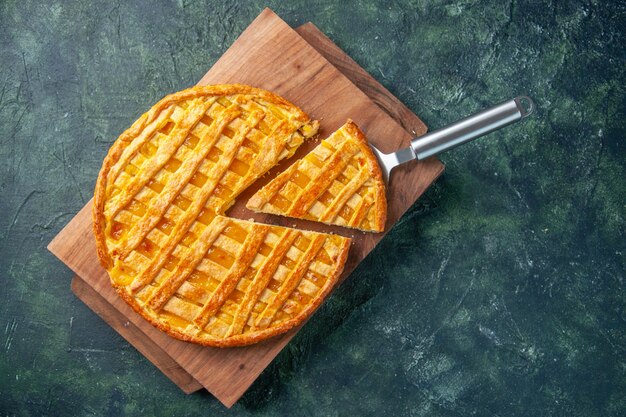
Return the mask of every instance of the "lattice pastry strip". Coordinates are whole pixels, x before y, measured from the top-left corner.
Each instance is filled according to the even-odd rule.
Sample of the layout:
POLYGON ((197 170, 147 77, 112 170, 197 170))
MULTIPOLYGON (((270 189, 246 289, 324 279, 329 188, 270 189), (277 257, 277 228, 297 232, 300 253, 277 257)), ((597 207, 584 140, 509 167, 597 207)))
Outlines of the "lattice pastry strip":
POLYGON ((228 218, 222 215, 241 192, 281 160, 291 156, 304 140, 317 132, 317 123, 292 104, 270 92, 239 85, 194 87, 164 98, 120 136, 106 157, 96 185, 93 214, 98 255, 120 295, 137 311, 157 327, 180 339, 213 346, 246 345, 285 331, 304 321, 332 288, 343 268, 350 240, 339 236, 289 229, 228 218))
POLYGON ((124 297, 132 297, 153 323, 184 339, 190 336, 204 343, 218 346, 253 342, 290 328, 317 307, 336 283, 348 252, 349 239, 338 236, 260 224, 221 216, 217 216, 208 228, 210 232, 197 241, 204 243, 190 248, 186 262, 169 271, 163 270, 155 280, 133 294, 127 290, 124 297), (198 268, 201 263, 207 263, 222 272, 209 278, 198 268), (323 275, 314 271, 320 263, 327 269, 323 275), (305 288, 306 300, 297 291, 300 285, 305 288), (218 251, 220 256, 212 257, 218 251))
POLYGON ((353 121, 349 121, 321 143, 306 156, 292 165, 256 193, 247 203, 247 208, 255 211, 312 220, 370 231, 380 232, 384 230, 387 208, 384 183, 378 163, 367 143, 367 139, 353 121))

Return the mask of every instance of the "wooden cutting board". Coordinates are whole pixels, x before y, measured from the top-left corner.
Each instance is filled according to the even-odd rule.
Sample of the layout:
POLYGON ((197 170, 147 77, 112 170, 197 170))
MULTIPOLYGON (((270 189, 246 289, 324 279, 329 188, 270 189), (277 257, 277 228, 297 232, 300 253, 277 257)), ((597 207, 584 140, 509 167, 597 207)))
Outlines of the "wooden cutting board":
MULTIPOLYGON (((308 24, 294 30, 270 10, 265 8, 198 84, 244 83, 274 91, 292 101, 313 117, 321 121, 320 137, 326 136, 351 118, 361 127, 374 145, 386 153, 407 146, 412 137, 426 133, 426 127, 419 119, 312 25, 308 24)), ((78 275, 72 285, 73 291, 187 393, 204 387, 228 407, 235 403, 299 329, 294 329, 286 334, 252 346, 226 349, 210 348, 176 340, 154 328, 121 300, 110 285, 106 272, 98 263, 91 226, 90 201, 51 242, 48 248, 78 275)), ((345 279, 382 238, 384 234, 368 234, 310 222, 253 213, 243 207, 249 196, 287 166, 312 149, 318 142, 304 145, 292 159, 280 165, 264 178, 243 193, 227 214, 231 216, 312 230, 329 231, 352 237, 354 242, 341 280, 345 279)), ((394 172, 388 191, 389 205, 387 231, 443 171, 442 163, 434 159, 410 163, 394 172)))

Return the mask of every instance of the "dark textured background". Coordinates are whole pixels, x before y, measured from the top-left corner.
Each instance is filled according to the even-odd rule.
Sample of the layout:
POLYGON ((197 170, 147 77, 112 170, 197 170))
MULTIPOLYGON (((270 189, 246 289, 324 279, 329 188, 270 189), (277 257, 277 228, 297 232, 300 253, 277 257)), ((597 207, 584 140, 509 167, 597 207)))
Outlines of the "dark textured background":
POLYGON ((227 415, 623 416, 626 409, 626 297, 625 292, 626 232, 626 7, 624 2, 487 0, 362 2, 352 4, 284 2, 141 2, 1 1, 0 10, 0 416, 9 415, 227 415), (71 272, 45 250, 46 245, 90 197, 101 161, 113 140, 159 97, 194 84, 267 4, 294 27, 310 20, 434 128, 524 92, 535 98, 539 110, 531 119, 441 156, 448 170, 400 222, 371 256, 336 292, 230 413, 207 393, 185 395, 69 292, 71 272))

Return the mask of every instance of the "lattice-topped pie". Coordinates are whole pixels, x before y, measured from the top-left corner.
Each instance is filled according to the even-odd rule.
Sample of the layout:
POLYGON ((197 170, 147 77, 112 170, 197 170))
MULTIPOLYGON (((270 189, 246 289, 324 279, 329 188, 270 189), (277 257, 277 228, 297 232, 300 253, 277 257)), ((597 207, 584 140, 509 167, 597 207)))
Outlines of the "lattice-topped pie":
POLYGON ((120 295, 139 313, 157 327, 180 339, 213 346, 232 346, 249 344, 286 331, 302 322, 315 309, 337 281, 346 260, 350 240, 336 235, 303 231, 233 219, 222 215, 240 193, 282 159, 291 156, 304 140, 317 132, 317 124, 296 106, 270 92, 241 85, 196 87, 165 97, 124 132, 113 145, 105 159, 96 185, 93 214, 98 255, 120 295))
POLYGON ((387 211, 384 181, 376 158, 367 143, 367 139, 355 123, 350 120, 321 143, 306 156, 296 162, 257 192, 247 203, 247 208, 255 211, 311 220, 369 231, 379 232, 384 230, 387 211))

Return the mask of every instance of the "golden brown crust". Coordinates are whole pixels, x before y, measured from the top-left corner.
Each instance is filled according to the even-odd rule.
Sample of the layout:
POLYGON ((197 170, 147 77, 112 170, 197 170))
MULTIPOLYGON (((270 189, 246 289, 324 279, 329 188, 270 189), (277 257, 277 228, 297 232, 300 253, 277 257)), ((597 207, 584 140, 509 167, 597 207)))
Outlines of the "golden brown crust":
POLYGON ((361 150, 366 156, 371 177, 375 179, 376 196, 374 200, 376 205, 375 212, 375 224, 373 225, 373 229, 380 232, 384 231, 387 215, 387 210, 386 189, 381 170, 377 159, 369 145, 367 138, 357 125, 350 119, 347 120, 346 127, 347 131, 358 140, 361 145, 361 150))
POLYGON ((247 201, 247 208, 255 211, 305 219, 368 231, 381 232, 385 227, 387 212, 386 189, 378 161, 368 144, 367 138, 352 120, 348 120, 344 125, 302 159, 298 161, 267 184, 247 201), (349 207, 348 200, 354 196, 362 200, 355 206, 349 207), (307 156, 321 162, 316 169, 306 160, 307 156), (340 210, 349 208, 348 218, 339 216, 340 210), (337 176, 343 176, 350 182, 339 185, 337 176), (358 169, 351 169, 349 163, 359 162, 358 169), (304 175, 311 178, 299 181, 295 178, 304 175), (336 189, 327 196, 333 183, 336 189), (335 149, 329 157, 329 149, 335 149), (316 206, 318 203, 325 207, 316 206))
POLYGON ((347 238, 342 241, 337 259, 337 264, 343 266, 334 270, 333 274, 329 277, 318 296, 308 303, 306 307, 295 317, 290 320, 260 331, 258 331, 251 335, 247 334, 232 336, 227 339, 206 340, 183 333, 174 328, 165 322, 157 320, 138 304, 138 302, 124 290, 124 287, 112 283, 121 297, 139 314, 157 328, 178 339, 206 346, 225 348, 230 347, 244 346, 254 344, 274 336, 282 334, 298 326, 307 320, 312 313, 317 309, 336 285, 341 274, 349 253, 351 241, 347 238))
MULTIPOLYGON (((206 286, 210 280, 215 281, 219 276, 207 276, 207 281, 198 287, 186 281, 199 271, 195 269, 202 259, 196 256, 209 256, 202 251, 221 250, 217 242, 235 241, 233 237, 226 238, 228 229, 212 230, 214 219, 220 220, 223 227, 226 221, 231 227, 239 228, 253 234, 255 230, 267 237, 264 244, 261 235, 257 236, 254 246, 247 247, 248 238, 244 241, 239 249, 235 248, 232 253, 237 253, 238 257, 242 255, 235 279, 239 281, 245 277, 256 279, 254 264, 259 256, 254 256, 261 243, 266 247, 272 244, 274 238, 270 238, 270 229, 273 236, 282 236, 284 228, 273 226, 266 226, 218 216, 229 207, 236 196, 260 175, 268 170, 282 158, 291 156, 302 140, 315 134, 318 126, 317 122, 311 122, 308 116, 298 108, 284 99, 270 92, 243 85, 219 85, 196 87, 173 94, 164 98, 143 115, 127 130, 123 132, 111 148, 105 158, 96 183, 92 215, 97 253, 100 261, 111 277, 111 283, 123 299, 137 312, 157 328, 179 339, 204 345, 222 347, 248 345, 287 331, 303 322, 322 301, 335 284, 343 269, 349 249, 349 239, 337 236, 318 234, 311 232, 298 231, 304 240, 311 239, 315 236, 324 236, 324 257, 315 260, 301 268, 302 272, 315 274, 315 268, 321 268, 329 272, 322 286, 309 295, 291 294, 284 308, 278 313, 283 314, 267 329, 243 328, 247 321, 246 317, 238 319, 237 330, 241 334, 226 335, 222 332, 211 333, 212 324, 204 325, 200 328, 193 328, 194 319, 187 314, 198 314, 197 304, 206 297, 206 286), (189 209, 183 212, 172 230, 170 228, 160 245, 155 248, 148 238, 156 222, 140 224, 138 231, 143 235, 140 246, 121 247, 120 242, 113 242, 116 238, 113 226, 117 221, 117 214, 129 216, 130 205, 126 206, 125 201, 135 201, 133 196, 140 190, 146 191, 152 180, 146 185, 137 180, 130 189, 131 196, 120 197, 115 203, 122 208, 116 211, 107 200, 116 194, 109 195, 109 187, 113 187, 117 177, 127 168, 137 169, 136 165, 131 166, 129 161, 140 152, 139 147, 143 143, 132 142, 143 134, 145 145, 165 143, 152 141, 153 137, 146 139, 148 132, 152 132, 164 119, 169 125, 168 119, 172 119, 172 106, 177 106, 179 112, 183 112, 183 117, 189 110, 180 110, 193 108, 194 99, 206 100, 207 96, 219 101, 216 97, 229 97, 233 102, 226 100, 233 107, 242 95, 260 105, 260 101, 270 106, 265 110, 266 118, 277 121, 270 130, 273 134, 263 133, 268 137, 274 138, 257 144, 261 148, 256 150, 259 157, 255 159, 243 159, 244 164, 248 164, 248 174, 241 174, 240 181, 217 206, 211 208, 214 214, 204 214, 204 201, 211 197, 222 185, 233 188, 233 184, 224 185, 221 178, 225 176, 224 171, 215 174, 215 184, 212 183, 211 174, 206 171, 200 186, 195 184, 200 191, 205 189, 205 200, 190 200, 185 203, 189 209), (201 248, 193 252, 191 247, 198 247, 198 242, 192 243, 188 250, 178 244, 179 240, 191 236, 200 239, 211 231, 212 237, 203 238, 201 248), (198 221, 207 226, 201 236, 190 234, 192 225, 199 225, 198 221), (177 318, 173 321, 164 316, 165 312, 171 312, 173 307, 177 318), (280 122, 280 117, 273 113, 278 107, 283 116, 288 115, 286 121, 280 122), (287 144, 286 140, 295 135, 293 128, 298 129, 299 138, 287 144), (181 256, 176 267, 167 266, 172 259, 176 259, 181 256), (187 285, 186 292, 192 286, 191 293, 184 294, 183 287, 187 285), (185 299, 188 295, 201 297, 198 299, 185 299), (180 322, 189 323, 182 328, 180 322), (154 281, 158 274, 160 281, 154 281), (142 255, 151 257, 142 259, 142 255), (164 117, 165 109, 169 112, 164 117), (328 259, 328 253, 333 255, 328 259), (175 302, 170 307, 170 301, 175 302), (114 279, 113 270, 116 274, 114 279), (289 314, 284 312, 290 310, 289 314), (146 252, 136 252, 142 250, 146 252)), ((229 149, 216 160, 215 167, 224 162, 226 170, 230 170, 241 141, 247 140, 250 129, 245 127, 249 123, 255 125, 264 117, 258 118, 258 110, 247 110, 249 120, 243 124, 229 125, 227 121, 221 128, 216 128, 216 135, 224 134, 227 125, 234 138, 229 149)), ((181 175, 177 169, 182 165, 180 161, 170 172, 175 172, 163 187, 170 187, 175 194, 167 194, 169 199, 158 204, 151 200, 145 204, 155 204, 154 214, 162 217, 166 208, 172 204, 172 199, 181 193, 185 184, 180 177, 190 171, 181 170, 181 175)), ((262 301, 255 298, 260 296, 270 279, 275 280, 277 276, 258 277, 264 285, 258 286, 253 298, 249 297, 247 304, 262 308, 262 301)), ((287 251, 282 248, 281 253, 284 259, 273 259, 275 266, 283 268, 282 274, 289 270, 281 265, 285 262, 293 262, 284 254, 289 253, 293 256, 295 248, 287 251)), ((311 283, 303 277, 297 277, 298 281, 302 280, 303 290, 310 291, 311 283)), ((129 190, 124 183, 113 190, 121 194, 129 190)), ((194 124, 185 132, 185 137, 177 136, 180 140, 191 137, 194 124)), ((147 166, 150 170, 143 178, 155 171, 154 162, 150 161, 147 166)), ((251 314, 250 320, 258 313, 249 311, 249 306, 244 314, 251 314)), ((145 216, 152 216, 151 207, 147 206, 145 216)), ((268 273, 274 268, 268 267, 258 269, 268 273)), ((235 299, 229 299, 230 306, 225 305, 224 308, 231 308, 235 299)), ((158 169, 162 171, 165 162, 161 161, 158 169)), ((213 325, 219 321, 216 317, 212 317, 213 325)), ((270 262, 271 253, 267 258, 264 262, 270 262)), ((206 152, 214 145, 207 145, 206 152)), ((154 199, 160 196, 161 188, 154 199)), ((194 173, 201 172, 192 167, 194 173)), ((214 124, 209 116, 210 121, 205 123, 214 124)), ((233 287, 228 290, 238 292, 233 287)), ((160 141, 168 141, 169 137, 160 141)), ((136 177, 129 177, 133 181, 136 177)), ((203 195, 199 191, 196 195, 203 195)), ((139 220, 146 220, 140 216, 139 220)), ((202 111, 205 107, 199 106, 202 111)), ((173 153, 167 158, 172 158, 173 153)), ((195 232, 199 233, 196 226, 195 232)), ((209 113, 203 113, 205 117, 209 113)), ((165 135, 169 135, 170 129, 165 135)), ((201 141, 206 140, 195 138, 201 141)), ((177 122, 173 125, 178 126, 177 122)))
POLYGON ((112 166, 118 161, 123 150, 142 129, 147 123, 147 119, 156 113, 151 110, 140 117, 130 128, 123 132, 110 149, 105 158, 96 182, 92 210, 93 228, 96 239, 96 246, 98 257, 102 266, 107 269, 111 264, 111 259, 106 247, 106 239, 104 233, 105 224, 104 213, 104 206, 106 197, 107 177, 112 166))
POLYGON ((119 159, 124 148, 150 123, 155 120, 162 110, 175 103, 203 96, 222 96, 236 94, 245 94, 257 96, 270 102, 286 106, 303 124, 311 120, 301 109, 279 96, 271 92, 242 84, 196 86, 164 97, 147 112, 142 115, 131 127, 122 133, 110 149, 105 158, 97 179, 96 183, 92 213, 94 233, 96 237, 96 246, 98 257, 102 266, 106 268, 111 265, 111 258, 107 251, 104 233, 104 205, 106 196, 107 178, 112 167, 119 159))

